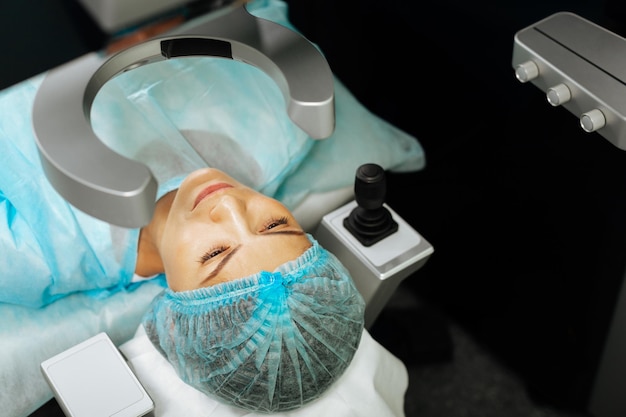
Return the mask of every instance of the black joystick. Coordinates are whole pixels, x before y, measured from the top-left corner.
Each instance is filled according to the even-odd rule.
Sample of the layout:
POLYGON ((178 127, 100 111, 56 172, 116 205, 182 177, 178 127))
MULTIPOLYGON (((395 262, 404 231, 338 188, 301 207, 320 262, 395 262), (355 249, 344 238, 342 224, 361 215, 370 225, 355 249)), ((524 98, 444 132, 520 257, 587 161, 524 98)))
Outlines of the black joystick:
POLYGON ((369 163, 360 166, 356 172, 354 189, 357 205, 344 220, 344 226, 364 246, 369 247, 388 236, 398 231, 398 224, 394 221, 390 212, 383 205, 386 195, 386 181, 384 169, 377 164, 369 163))

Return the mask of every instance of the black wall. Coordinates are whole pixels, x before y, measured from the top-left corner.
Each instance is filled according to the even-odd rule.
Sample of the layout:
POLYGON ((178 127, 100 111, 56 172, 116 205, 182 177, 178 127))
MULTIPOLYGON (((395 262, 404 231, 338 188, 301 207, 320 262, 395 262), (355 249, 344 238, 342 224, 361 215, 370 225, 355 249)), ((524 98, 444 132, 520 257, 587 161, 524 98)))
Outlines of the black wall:
POLYGON ((290 0, 292 22, 324 50, 335 73, 370 110, 416 136, 425 148, 428 167, 416 174, 390 174, 388 203, 434 245, 436 251, 424 268, 409 278, 410 287, 419 296, 450 314, 524 378, 532 395, 540 401, 566 408, 586 410, 588 395, 625 268, 626 240, 626 154, 597 134, 584 133, 578 124, 578 118, 564 109, 550 107, 540 89, 516 81, 511 63, 514 33, 558 11, 571 11, 622 35, 626 22, 622 5, 592 1, 539 1, 505 5, 455 1, 429 2, 426 6, 407 1, 353 2, 290 0))

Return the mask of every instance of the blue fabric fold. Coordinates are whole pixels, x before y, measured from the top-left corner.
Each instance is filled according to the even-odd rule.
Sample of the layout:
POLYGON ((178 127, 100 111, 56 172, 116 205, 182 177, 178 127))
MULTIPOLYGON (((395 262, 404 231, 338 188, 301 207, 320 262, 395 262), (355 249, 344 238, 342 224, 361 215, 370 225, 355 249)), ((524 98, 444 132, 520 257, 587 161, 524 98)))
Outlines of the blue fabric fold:
POLYGON ((0 165, 2 171, 0 178, 0 248, 2 259, 0 263, 0 302, 19 304, 34 307, 41 307, 63 296, 79 291, 106 289, 110 292, 114 287, 129 285, 134 272, 138 234, 138 229, 125 229, 113 226, 84 214, 67 203, 52 187, 45 176, 41 166, 31 123, 32 106, 37 89, 43 79, 41 75, 0 92, 0 165))

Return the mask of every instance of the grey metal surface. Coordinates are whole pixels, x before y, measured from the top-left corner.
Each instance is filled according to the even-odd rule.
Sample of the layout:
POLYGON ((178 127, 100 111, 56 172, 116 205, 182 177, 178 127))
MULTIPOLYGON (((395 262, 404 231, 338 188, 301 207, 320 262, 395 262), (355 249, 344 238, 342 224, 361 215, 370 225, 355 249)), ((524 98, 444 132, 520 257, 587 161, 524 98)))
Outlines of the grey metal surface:
POLYGON ((301 35, 275 23, 254 17, 242 5, 228 7, 209 15, 192 20, 166 35, 151 39, 122 51, 105 60, 94 52, 50 71, 37 92, 33 109, 33 126, 45 173, 56 190, 68 201, 80 210, 110 223, 125 227, 140 227, 148 223, 152 215, 157 185, 149 169, 141 163, 120 156, 103 145, 92 130, 89 118, 91 106, 97 93, 107 81, 119 74, 147 64, 183 56, 214 56, 239 61, 259 67, 274 80, 283 93, 290 118, 314 139, 322 139, 331 135, 334 129, 334 94, 333 75, 326 60, 316 47, 301 35))
POLYGON ((512 64, 520 82, 530 82, 546 93, 551 104, 562 106, 579 118, 582 129, 589 132, 596 132, 621 149, 626 149, 626 40, 611 32, 587 20, 569 12, 561 12, 553 15, 520 31, 515 35, 512 64), (564 86, 568 89, 567 99, 554 102, 555 90, 562 91, 564 86))

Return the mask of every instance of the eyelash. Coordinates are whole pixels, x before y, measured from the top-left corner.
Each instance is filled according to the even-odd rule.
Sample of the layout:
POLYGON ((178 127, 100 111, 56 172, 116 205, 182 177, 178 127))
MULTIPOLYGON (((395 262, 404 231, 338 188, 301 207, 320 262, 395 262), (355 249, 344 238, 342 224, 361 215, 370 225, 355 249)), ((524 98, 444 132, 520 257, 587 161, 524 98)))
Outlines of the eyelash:
MULTIPOLYGON (((200 263, 204 263, 216 256, 217 256, 228 249, 228 246, 223 245, 219 245, 207 251, 199 260, 200 263)), ((270 230, 280 225, 288 224, 288 218, 284 216, 279 218, 273 218, 268 221, 263 228, 263 232, 264 231, 270 230)))
POLYGON ((203 263, 218 255, 223 252, 227 250, 229 248, 226 246, 221 245, 213 248, 209 250, 203 254, 198 262, 203 263))
POLYGON ((277 218, 273 218, 266 222, 263 228, 263 231, 271 230, 271 229, 280 225, 284 225, 289 223, 287 217, 283 216, 284 217, 277 218))

